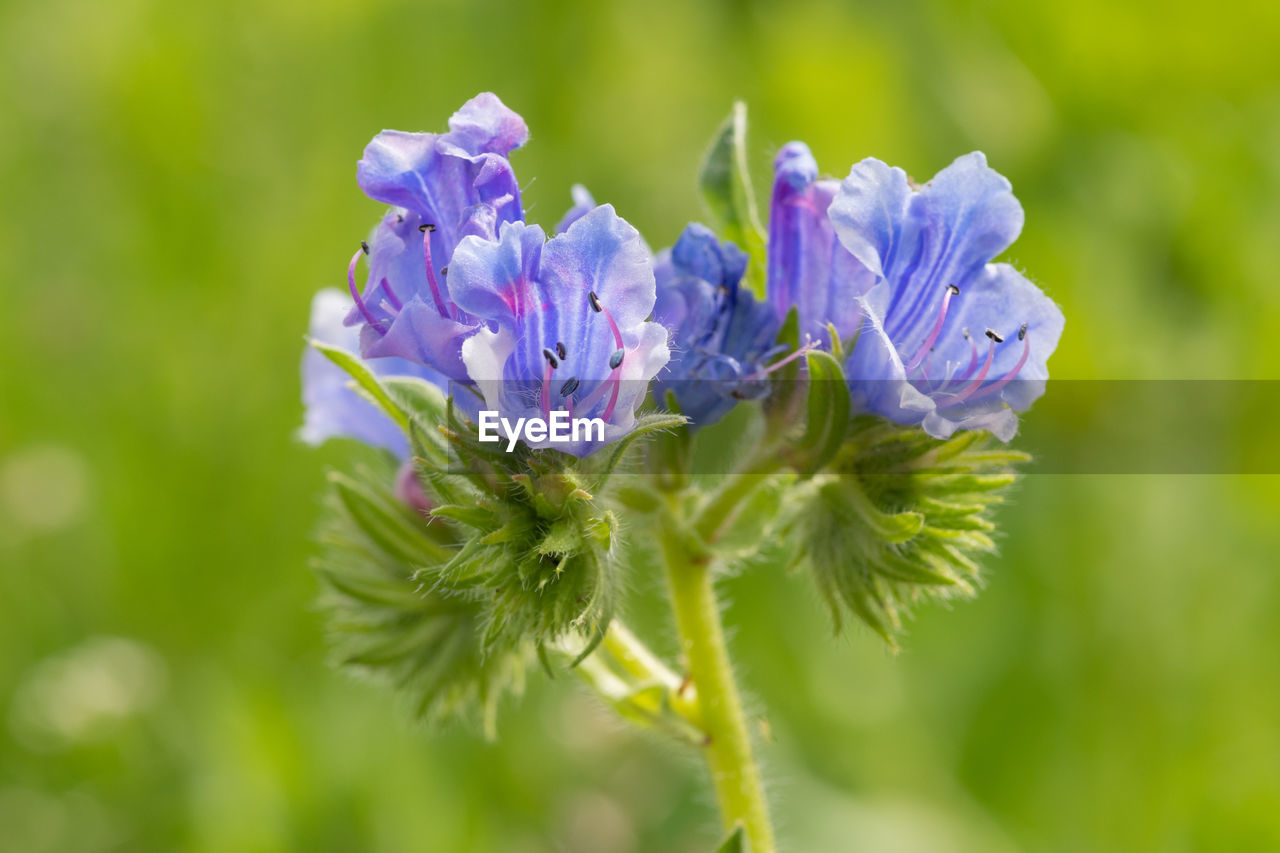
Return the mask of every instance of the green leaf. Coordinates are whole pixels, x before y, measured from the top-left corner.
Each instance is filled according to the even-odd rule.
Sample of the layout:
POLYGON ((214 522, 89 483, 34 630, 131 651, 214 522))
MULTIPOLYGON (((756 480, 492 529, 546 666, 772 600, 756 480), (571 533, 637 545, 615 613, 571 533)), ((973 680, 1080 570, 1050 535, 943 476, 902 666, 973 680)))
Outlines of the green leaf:
POLYGON ((747 116, 745 103, 739 101, 734 103, 731 113, 718 129, 706 154, 699 173, 699 185, 712 217, 722 236, 735 243, 747 253, 749 261, 744 283, 758 297, 763 297, 765 290, 765 232, 760 222, 747 164, 746 147, 747 116))
POLYGON ((569 555, 576 552, 582 546, 582 534, 578 522, 574 519, 565 519, 551 525, 544 536, 535 547, 536 553, 547 556, 569 555))
POLYGON ((389 555, 416 565, 432 564, 447 559, 451 552, 438 543, 426 537, 415 521, 407 515, 410 511, 378 496, 353 479, 333 471, 329 477, 342 504, 352 519, 366 535, 389 555))
POLYGON ((809 371, 806 430, 799 443, 798 469, 804 476, 811 476, 833 459, 841 448, 848 430, 851 406, 849 393, 840 364, 830 355, 821 351, 812 351, 806 354, 809 371))
POLYGON ((682 415, 669 413, 652 413, 638 418, 635 426, 630 433, 612 444, 600 455, 604 457, 604 465, 597 475, 594 490, 600 489, 615 469, 630 447, 638 440, 660 430, 674 430, 687 424, 687 418, 682 415))
POLYGON ((717 849, 716 853, 749 853, 749 846, 743 826, 738 825, 731 834, 717 849))
POLYGON ((447 397, 439 387, 418 377, 394 376, 381 379, 380 383, 387 392, 389 397, 404 411, 421 416, 434 423, 443 422, 447 412, 447 397))
POLYGON ((310 339, 310 344, 351 376, 357 387, 376 403, 403 429, 407 432, 409 428, 409 419, 404 409, 393 399, 375 376, 357 357, 343 349, 331 346, 314 339, 310 339))
POLYGON ((434 517, 442 517, 456 521, 482 531, 492 530, 496 526, 498 518, 491 510, 477 506, 442 505, 432 509, 430 514, 434 517))

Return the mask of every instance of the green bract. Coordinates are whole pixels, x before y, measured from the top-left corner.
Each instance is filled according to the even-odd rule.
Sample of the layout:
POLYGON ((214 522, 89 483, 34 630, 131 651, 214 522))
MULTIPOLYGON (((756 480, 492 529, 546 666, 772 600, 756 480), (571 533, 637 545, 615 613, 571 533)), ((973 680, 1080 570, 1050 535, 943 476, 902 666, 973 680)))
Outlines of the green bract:
POLYGON ((1024 454, 995 445, 985 432, 963 432, 946 441, 934 439, 917 429, 890 424, 866 415, 853 419, 846 439, 827 472, 815 476, 790 507, 788 530, 794 541, 795 564, 809 567, 839 629, 844 609, 850 611, 895 648, 903 609, 919 599, 971 595, 979 575, 978 558, 993 550, 991 511, 1017 476, 1012 466, 1029 458, 1024 454))

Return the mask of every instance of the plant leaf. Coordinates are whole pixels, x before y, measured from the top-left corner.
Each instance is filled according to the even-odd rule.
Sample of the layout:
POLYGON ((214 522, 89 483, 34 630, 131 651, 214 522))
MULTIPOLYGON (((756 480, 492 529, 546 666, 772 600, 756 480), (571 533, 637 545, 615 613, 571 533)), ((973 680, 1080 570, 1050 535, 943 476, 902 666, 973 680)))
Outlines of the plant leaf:
POLYGON ((849 391, 840 365, 830 354, 820 351, 811 351, 805 355, 809 371, 806 430, 800 441, 800 473, 810 477, 833 459, 841 447, 848 432, 851 405, 849 391))
POLYGON ((736 101, 730 114, 718 129, 706 154, 699 173, 699 186, 714 221, 723 237, 735 243, 747 253, 749 261, 743 283, 758 297, 763 298, 765 289, 765 232, 761 225, 747 166, 746 146, 747 116, 745 103, 736 101))

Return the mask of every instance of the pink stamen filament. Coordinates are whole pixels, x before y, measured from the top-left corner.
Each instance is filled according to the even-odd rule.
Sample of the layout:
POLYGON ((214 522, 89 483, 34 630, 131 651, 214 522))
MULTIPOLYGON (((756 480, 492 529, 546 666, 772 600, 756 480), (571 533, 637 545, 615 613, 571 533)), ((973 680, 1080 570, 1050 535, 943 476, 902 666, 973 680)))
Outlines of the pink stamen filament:
POLYGON ((355 272, 360 258, 365 252, 363 247, 356 251, 349 265, 348 274, 349 290, 359 312, 366 322, 370 325, 381 335, 385 335, 385 331, 376 317, 371 312, 361 296, 355 280, 355 272))
POLYGON ((962 373, 956 374, 947 377, 938 390, 943 391, 950 387, 953 382, 963 382, 969 379, 972 375, 978 364, 978 352, 975 344, 967 329, 964 329, 964 338, 969 342, 971 350, 971 358, 967 367, 962 373))
POLYGON ((396 314, 403 309, 403 305, 392 289, 387 278, 384 277, 381 281, 381 285, 386 296, 386 300, 396 314))
POLYGON ((741 381, 753 381, 765 378, 770 374, 818 347, 818 342, 810 339, 794 352, 782 359, 745 377, 741 381))
POLYGON ((952 285, 948 285, 935 323, 930 333, 920 348, 905 368, 908 374, 918 367, 934 344, 943 326, 952 296, 958 293, 958 289, 952 285))
POLYGON ((1016 377, 1025 364, 1029 356, 1029 334, 1023 333, 1024 348, 1020 358, 1013 368, 1001 378, 982 390, 974 399, 976 399, 997 393, 1006 385, 1016 377))
POLYGON ((436 306, 440 316, 448 320, 450 316, 443 300, 436 277, 433 264, 430 245, 431 230, 428 228, 423 234, 423 253, 425 268, 429 286, 436 306))
POLYGON ((580 405, 584 412, 589 411, 604 394, 606 390, 611 390, 611 398, 602 417, 607 421, 616 405, 620 381, 620 372, 622 364, 625 360, 625 354, 622 362, 620 362, 618 367, 611 370, 610 375, 600 382, 594 390, 580 401, 580 405))
POLYGON ((549 361, 544 362, 543 378, 540 403, 544 419, 550 420, 550 386, 552 379, 552 373, 553 369, 549 361))
POLYGON ((618 400, 620 391, 620 381, 619 376, 621 368, 621 362, 618 368, 612 369, 608 382, 611 386, 610 399, 601 417, 606 423, 610 421, 618 400))
POLYGON ((939 408, 959 404, 969 397, 983 382, 993 362, 995 343, 995 339, 989 339, 989 349, 984 363, 978 374, 970 383, 957 393, 945 396, 939 403, 939 408))
POLYGON ((597 299, 596 304, 600 313, 604 315, 610 327, 615 340, 616 348, 620 349, 624 348, 623 339, 619 328, 608 309, 603 306, 597 299))

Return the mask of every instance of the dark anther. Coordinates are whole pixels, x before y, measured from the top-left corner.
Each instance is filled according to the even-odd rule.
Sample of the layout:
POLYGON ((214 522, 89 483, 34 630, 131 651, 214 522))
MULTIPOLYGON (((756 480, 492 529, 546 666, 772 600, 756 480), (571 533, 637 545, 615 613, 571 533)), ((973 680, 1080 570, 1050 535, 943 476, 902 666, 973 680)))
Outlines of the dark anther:
POLYGON ((565 345, 561 342, 557 342, 555 345, 555 351, 559 359, 563 360, 567 358, 567 351, 565 345))
POLYGON ((588 296, 589 302, 593 310, 598 313, 602 310, 598 297, 594 291, 589 291, 588 296))
POLYGON ((994 331, 988 328, 985 333, 987 337, 996 343, 1003 343, 1004 338, 994 331))
POLYGON ((559 363, 554 353, 549 349, 545 348, 541 351, 544 357, 553 369, 558 368, 559 363))
POLYGON ((611 354, 609 361, 609 365, 611 369, 617 369, 621 364, 625 354, 625 349, 619 348, 611 354))
POLYGON ((397 214, 397 224, 402 224, 404 221, 404 216, 401 214, 397 214))
POLYGON ((572 377, 563 383, 560 389, 560 395, 567 398, 575 392, 579 385, 579 381, 576 377, 572 377))
POLYGON ((960 292, 959 288, 953 284, 948 285, 948 289, 953 296, 958 295, 960 292))
POLYGON ((436 230, 436 226, 433 224, 429 224, 426 223, 419 225, 418 230, 421 232, 433 232, 436 230))
POLYGON ((441 276, 446 276, 448 272, 448 266, 445 266, 440 269, 440 272, 441 276))
POLYGON ((970 333, 968 327, 964 327, 962 330, 963 337, 967 340, 970 338, 970 333))
POLYGON ((1028 324, 1024 322, 1020 327, 1017 336, 1020 341, 1024 339, 1026 335, 1028 328, 1028 324))
POLYGON ((369 244, 365 241, 361 241, 361 248, 364 254, 368 255, 370 251, 369 244))

